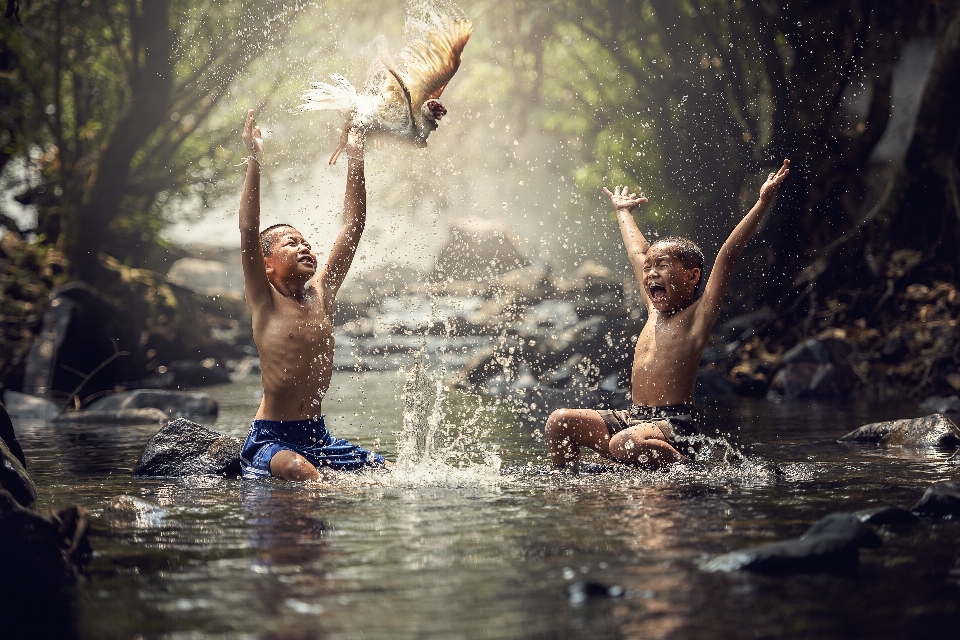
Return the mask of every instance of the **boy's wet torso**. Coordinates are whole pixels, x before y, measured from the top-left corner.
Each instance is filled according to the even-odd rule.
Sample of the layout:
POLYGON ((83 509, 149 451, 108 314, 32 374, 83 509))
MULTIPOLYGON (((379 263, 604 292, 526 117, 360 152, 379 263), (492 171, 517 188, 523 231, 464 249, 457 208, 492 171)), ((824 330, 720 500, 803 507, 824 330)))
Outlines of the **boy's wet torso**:
POLYGON ((656 406, 693 403, 693 394, 700 357, 705 341, 700 332, 694 330, 695 314, 700 303, 699 299, 667 317, 651 307, 649 317, 637 341, 632 371, 632 400, 634 404, 656 406))
POLYGON ((328 309, 315 280, 308 284, 301 301, 275 293, 273 313, 267 314, 254 314, 254 338, 260 354, 261 373, 264 387, 264 397, 256 417, 274 420, 300 420, 320 415, 322 399, 330 385, 334 344, 333 329, 333 308, 328 309))

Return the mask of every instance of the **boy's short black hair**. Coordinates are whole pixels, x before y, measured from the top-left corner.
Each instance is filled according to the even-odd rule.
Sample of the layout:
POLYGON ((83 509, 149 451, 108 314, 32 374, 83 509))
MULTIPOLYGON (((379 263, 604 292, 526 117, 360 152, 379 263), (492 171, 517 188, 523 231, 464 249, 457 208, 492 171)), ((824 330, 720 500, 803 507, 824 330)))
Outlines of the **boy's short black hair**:
POLYGON ((260 232, 260 236, 262 251, 264 256, 268 256, 272 254, 273 238, 274 235, 273 231, 279 228, 288 228, 295 229, 292 225, 285 223, 280 223, 269 226, 260 232))
POLYGON ((650 248, 657 245, 672 245, 675 249, 675 254, 686 269, 698 268, 701 273, 700 279, 702 280, 703 276, 704 258, 703 252, 697 244, 687 238, 676 236, 668 236, 658 239, 650 245, 650 248))

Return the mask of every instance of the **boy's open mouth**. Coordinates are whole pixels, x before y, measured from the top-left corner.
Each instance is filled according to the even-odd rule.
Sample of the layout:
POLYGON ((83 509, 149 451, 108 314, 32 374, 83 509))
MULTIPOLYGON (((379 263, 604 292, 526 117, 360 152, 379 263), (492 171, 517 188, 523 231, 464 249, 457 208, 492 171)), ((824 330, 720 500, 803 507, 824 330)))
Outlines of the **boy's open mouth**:
POLYGON ((315 266, 313 258, 309 256, 303 256, 297 259, 299 263, 308 265, 311 267, 315 266))
POLYGON ((660 285, 650 285, 650 296, 653 301, 662 301, 666 299, 666 290, 664 286, 660 285))

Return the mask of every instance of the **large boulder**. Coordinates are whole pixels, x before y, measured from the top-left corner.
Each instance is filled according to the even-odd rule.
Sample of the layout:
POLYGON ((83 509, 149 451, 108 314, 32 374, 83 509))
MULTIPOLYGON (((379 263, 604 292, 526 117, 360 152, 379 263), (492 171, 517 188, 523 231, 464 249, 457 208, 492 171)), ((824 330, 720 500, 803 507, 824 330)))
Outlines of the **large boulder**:
POLYGON ((786 399, 805 398, 843 398, 849 396, 856 382, 856 376, 847 362, 849 347, 840 340, 833 338, 820 339, 812 338, 799 344, 785 353, 781 361, 781 367, 772 379, 769 396, 773 398, 781 397, 786 399))
POLYGON ((13 454, 4 441, 0 439, 0 490, 5 491, 22 506, 29 507, 35 503, 37 496, 36 487, 19 459, 13 454))
POLYGON ((161 410, 169 417, 198 416, 216 417, 218 410, 217 402, 208 394, 202 393, 192 393, 164 390, 139 389, 137 390, 117 393, 100 398, 89 405, 86 411, 119 411, 133 409, 155 408, 161 410))
POLYGON ((837 513, 828 516, 817 522, 800 537, 766 544, 725 554, 711 560, 702 567, 709 571, 724 571, 745 570, 769 574, 784 574, 818 572, 830 572, 848 570, 858 566, 860 547, 876 547, 882 543, 876 532, 853 514, 837 513))
POLYGON ((928 488, 916 505, 912 507, 911 511, 920 515, 942 517, 947 516, 960 515, 960 481, 937 482, 928 488))
POLYGON ((942 414, 932 414, 925 417, 867 424, 843 436, 840 442, 865 442, 904 447, 953 449, 960 447, 960 430, 954 422, 942 414))
POLYGON ((530 261, 518 247, 514 236, 506 227, 486 221, 466 221, 456 224, 450 231, 450 238, 440 250, 436 258, 433 272, 425 280, 439 282, 449 279, 487 281, 506 272, 529 265, 530 261))
POLYGON ((236 438, 219 433, 183 418, 177 418, 158 431, 147 443, 134 469, 134 476, 147 477, 221 476, 238 477, 241 471, 239 457, 242 442, 236 438))

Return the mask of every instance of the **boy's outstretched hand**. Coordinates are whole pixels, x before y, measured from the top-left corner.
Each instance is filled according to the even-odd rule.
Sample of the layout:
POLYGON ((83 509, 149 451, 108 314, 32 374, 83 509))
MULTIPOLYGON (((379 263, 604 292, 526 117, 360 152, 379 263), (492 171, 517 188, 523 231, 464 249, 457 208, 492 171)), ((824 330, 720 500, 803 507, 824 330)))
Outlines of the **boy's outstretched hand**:
POLYGON ((625 211, 630 212, 639 205, 648 201, 646 197, 638 196, 634 193, 629 193, 629 187, 617 185, 612 194, 605 186, 603 189, 604 193, 609 197, 613 206, 616 211, 625 211))
POLYGON ((261 132, 259 126, 255 126, 254 110, 249 108, 243 132, 241 137, 248 151, 258 162, 262 162, 263 158, 263 144, 261 132))
POLYGON ((780 169, 775 173, 770 173, 766 181, 761 188, 760 193, 760 199, 764 204, 769 205, 777 193, 782 182, 789 174, 789 170, 790 163, 789 159, 785 159, 780 169))

